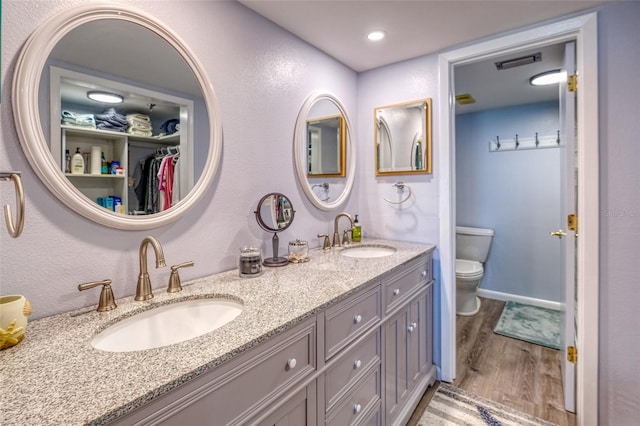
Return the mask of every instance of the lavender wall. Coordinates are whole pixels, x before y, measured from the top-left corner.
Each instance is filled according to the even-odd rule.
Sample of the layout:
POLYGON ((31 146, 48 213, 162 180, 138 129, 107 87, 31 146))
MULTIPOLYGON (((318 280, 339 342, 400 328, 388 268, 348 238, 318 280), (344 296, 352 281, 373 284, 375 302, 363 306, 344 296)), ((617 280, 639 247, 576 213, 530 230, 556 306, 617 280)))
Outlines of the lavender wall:
MULTIPOLYGON (((297 183, 294 171, 292 143, 295 121, 302 103, 313 90, 324 89, 339 97, 354 121, 356 117, 357 74, 236 2, 168 1, 131 1, 121 2, 151 15, 175 31, 200 60, 214 87, 221 108, 224 144, 220 169, 214 182, 201 202, 180 221, 162 228, 141 232, 113 230, 89 222, 59 203, 45 188, 31 169, 22 152, 13 123, 10 97, 13 71, 20 48, 37 25, 55 13, 85 1, 80 0, 48 1, 2 1, 2 145, 0 149, 0 168, 23 171, 27 210, 25 231, 19 239, 10 239, 5 231, 0 232, 0 294, 26 294, 33 306, 35 319, 97 303, 98 291, 78 292, 77 284, 111 277, 115 296, 119 298, 134 294, 138 269, 138 246, 147 233, 153 235, 162 243, 168 266, 194 259, 196 267, 181 271, 183 281, 235 268, 239 246, 258 243, 271 252, 271 235, 258 228, 253 212, 261 196, 275 190, 289 196, 297 212, 294 224, 280 235, 282 249, 286 250, 287 241, 297 238, 308 240, 313 247, 319 244, 316 234, 328 232, 335 213, 320 212, 309 203, 297 183)), ((151 281, 155 291, 163 291, 168 282, 170 268, 154 269, 150 266, 151 281)), ((15 204, 13 192, 3 183, 0 198, 2 204, 15 204)), ((351 197, 343 209, 355 213, 356 197, 351 197)))
POLYGON ((502 140, 513 139, 517 133, 520 138, 533 138, 537 131, 540 137, 555 136, 559 128, 559 113, 558 102, 511 107, 456 116, 456 209, 458 225, 493 229, 495 233, 481 284, 482 289, 556 302, 562 301, 564 286, 560 258, 560 242, 547 234, 562 227, 560 205, 560 148, 543 148, 515 151, 489 152, 489 142, 498 136, 502 140))
POLYGON ((640 20, 640 2, 624 2, 604 8, 599 15, 599 51, 600 181, 601 224, 600 241, 600 367, 599 374, 600 410, 600 425, 619 425, 637 424, 640 414, 640 365, 637 358, 640 353, 640 333, 638 329, 638 305, 640 297, 640 144, 638 140, 638 119, 640 115, 640 87, 637 76, 640 65, 640 32, 637 27, 640 20))

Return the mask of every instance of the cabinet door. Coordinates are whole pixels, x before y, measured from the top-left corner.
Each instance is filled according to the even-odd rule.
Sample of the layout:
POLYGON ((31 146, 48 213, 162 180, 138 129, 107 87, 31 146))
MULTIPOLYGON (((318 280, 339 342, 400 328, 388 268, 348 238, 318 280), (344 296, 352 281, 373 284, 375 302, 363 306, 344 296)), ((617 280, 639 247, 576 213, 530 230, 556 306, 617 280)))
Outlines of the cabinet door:
POLYGON ((417 382, 431 369, 432 359, 432 285, 431 284, 418 293, 400 310, 385 323, 385 382, 386 424, 390 425, 395 424, 400 415, 404 416, 404 408, 417 382))
POLYGON ((406 397, 410 389, 410 384, 411 380, 409 371, 408 334, 407 330, 411 319, 409 306, 399 311, 392 317, 387 320, 385 327, 385 391, 386 413, 386 424, 392 424, 400 411, 402 407, 402 403, 406 397))
POLYGON ((432 311, 431 307, 432 303, 432 287, 431 285, 419 293, 410 303, 409 312, 409 322, 407 328, 407 343, 408 377, 410 381, 410 388, 412 388, 421 375, 427 371, 432 362, 432 311))

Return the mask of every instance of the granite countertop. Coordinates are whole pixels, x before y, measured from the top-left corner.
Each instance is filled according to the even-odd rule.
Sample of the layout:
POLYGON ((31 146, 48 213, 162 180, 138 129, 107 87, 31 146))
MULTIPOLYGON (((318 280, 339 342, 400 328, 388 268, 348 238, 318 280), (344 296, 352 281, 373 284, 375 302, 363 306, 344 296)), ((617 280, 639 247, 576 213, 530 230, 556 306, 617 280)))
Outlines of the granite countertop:
POLYGON ((433 245, 369 239, 360 244, 387 244, 397 248, 397 252, 389 256, 369 259, 348 258, 339 254, 339 249, 310 251, 310 262, 266 269, 259 278, 239 278, 237 269, 183 283, 183 292, 167 294, 165 286, 156 285, 153 300, 135 302, 132 296, 117 300, 118 308, 99 314, 94 306, 33 321, 28 324, 25 340, 16 346, 0 351, 1 404, 0 425, 56 425, 105 424, 194 378, 327 307, 343 299, 381 275, 432 249, 433 245), (94 349, 90 342, 96 334, 122 318, 155 306, 204 296, 220 296, 243 301, 244 310, 235 320, 214 331, 181 343, 143 351, 114 353, 94 349))

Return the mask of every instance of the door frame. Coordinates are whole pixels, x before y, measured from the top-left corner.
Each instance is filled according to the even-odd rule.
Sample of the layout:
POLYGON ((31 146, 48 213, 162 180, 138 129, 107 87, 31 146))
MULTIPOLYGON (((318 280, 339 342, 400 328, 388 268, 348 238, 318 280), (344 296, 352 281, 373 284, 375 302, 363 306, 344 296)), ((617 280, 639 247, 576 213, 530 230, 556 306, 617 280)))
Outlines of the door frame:
POLYGON ((455 377, 456 369, 455 239, 456 208, 455 202, 455 125, 453 75, 453 66, 475 61, 501 53, 507 53, 525 48, 577 40, 577 73, 579 77, 576 113, 578 122, 576 143, 578 147, 578 199, 579 237, 577 247, 577 303, 576 307, 577 339, 580 344, 576 369, 576 410, 578 425, 596 425, 598 421, 598 377, 599 311, 598 307, 599 291, 599 173, 597 27, 597 12, 587 14, 516 32, 440 54, 439 59, 439 76, 438 111, 439 115, 438 162, 440 171, 439 188, 439 215, 441 222, 439 239, 441 264, 441 296, 440 301, 441 323, 440 337, 441 359, 439 374, 441 380, 451 382, 455 377))

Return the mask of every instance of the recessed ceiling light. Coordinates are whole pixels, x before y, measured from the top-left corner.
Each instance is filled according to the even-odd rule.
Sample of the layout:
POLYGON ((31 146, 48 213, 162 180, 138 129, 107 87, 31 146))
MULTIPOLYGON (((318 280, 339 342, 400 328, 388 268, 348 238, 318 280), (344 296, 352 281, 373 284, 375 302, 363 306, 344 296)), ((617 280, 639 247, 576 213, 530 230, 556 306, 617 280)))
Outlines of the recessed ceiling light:
POLYGON ((566 81, 566 73, 558 69, 554 70, 545 72, 535 75, 530 78, 530 84, 534 86, 539 86, 557 84, 561 82, 566 81))
POLYGON ((379 41, 385 38, 386 34, 384 31, 380 30, 376 30, 371 32, 367 35, 367 38, 372 41, 379 41))
POLYGON ((113 93, 100 91, 91 91, 86 94, 88 98, 98 102, 113 104, 118 104, 123 102, 124 100, 122 96, 113 93))

